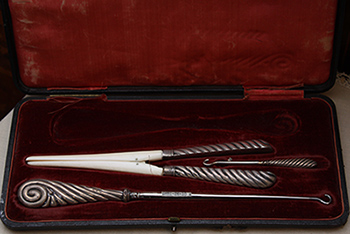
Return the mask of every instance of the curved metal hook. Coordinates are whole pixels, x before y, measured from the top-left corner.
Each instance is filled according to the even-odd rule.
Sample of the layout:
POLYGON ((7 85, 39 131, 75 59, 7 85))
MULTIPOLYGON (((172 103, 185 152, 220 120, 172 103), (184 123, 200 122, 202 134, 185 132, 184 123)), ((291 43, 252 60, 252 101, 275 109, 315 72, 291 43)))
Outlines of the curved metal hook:
POLYGON ((332 201, 332 197, 328 194, 323 195, 327 198, 328 198, 328 201, 324 200, 323 200, 320 198, 314 199, 316 200, 322 203, 322 204, 329 205, 332 201))
POLYGON ((210 163, 208 163, 209 159, 205 159, 203 162, 203 165, 207 166, 211 166, 216 164, 216 162, 210 163))
POLYGON ((207 166, 218 165, 238 165, 247 164, 254 165, 259 164, 259 161, 234 161, 232 160, 234 159, 230 158, 226 161, 215 161, 211 163, 208 163, 209 159, 205 159, 203 162, 203 165, 207 166))

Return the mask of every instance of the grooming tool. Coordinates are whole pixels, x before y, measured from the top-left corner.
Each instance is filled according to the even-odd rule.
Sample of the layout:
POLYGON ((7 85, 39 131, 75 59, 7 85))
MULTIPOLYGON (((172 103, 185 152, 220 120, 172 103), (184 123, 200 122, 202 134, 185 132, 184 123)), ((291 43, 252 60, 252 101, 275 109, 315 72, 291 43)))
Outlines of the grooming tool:
POLYGON ((27 164, 34 166, 55 167, 80 168, 115 171, 132 173, 153 175, 182 177, 221 183, 243 186, 254 188, 267 188, 272 186, 276 181, 276 177, 272 172, 258 171, 210 168, 181 166, 169 166, 159 167, 146 162, 179 157, 198 156, 214 154, 221 154, 248 153, 252 152, 256 153, 271 152, 272 148, 268 143, 262 140, 252 140, 250 141, 244 141, 221 144, 187 148, 175 150, 163 150, 143 151, 118 153, 74 155, 58 156, 31 156, 26 159, 27 164))
POLYGON ((202 163, 206 166, 219 165, 255 165, 276 166, 285 167, 302 168, 313 168, 317 166, 317 163, 313 160, 306 158, 299 158, 279 159, 274 160, 256 161, 235 161, 234 162, 232 158, 230 158, 226 161, 216 161, 209 163, 209 159, 205 159, 202 163))
POLYGON ((22 184, 18 190, 18 200, 25 206, 31 208, 40 208, 60 206, 71 205, 93 202, 104 201, 119 201, 128 202, 133 200, 154 199, 219 199, 223 200, 236 199, 272 199, 295 200, 317 201, 324 205, 329 205, 332 201, 331 195, 325 194, 326 200, 318 197, 298 196, 259 195, 208 194, 197 194, 189 192, 132 192, 127 189, 122 191, 118 190, 108 190, 80 185, 80 186, 69 183, 65 183, 57 181, 52 181, 41 179, 30 180, 22 184))
POLYGON ((211 155, 240 154, 259 153, 269 153, 274 151, 271 145, 265 141, 260 139, 261 140, 250 140, 235 142, 219 144, 201 146, 185 148, 166 150, 137 151, 131 152, 110 153, 96 154, 65 155, 61 155, 53 156, 55 155, 45 156, 31 156, 26 159, 27 162, 44 161, 72 161, 84 159, 85 160, 102 160, 125 161, 130 161, 131 158, 133 162, 134 161, 159 160, 176 158, 177 157, 191 157, 211 155))

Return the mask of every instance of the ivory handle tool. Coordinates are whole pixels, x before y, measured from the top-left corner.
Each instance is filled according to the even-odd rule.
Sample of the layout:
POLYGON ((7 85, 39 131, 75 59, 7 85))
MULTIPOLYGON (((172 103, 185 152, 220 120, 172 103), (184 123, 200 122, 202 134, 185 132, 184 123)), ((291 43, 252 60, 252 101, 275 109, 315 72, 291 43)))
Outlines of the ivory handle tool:
POLYGON ((254 188, 267 188, 272 186, 276 181, 276 177, 273 173, 268 171, 242 170, 211 168, 183 166, 168 166, 160 167, 147 163, 151 161, 156 161, 168 158, 187 157, 217 154, 224 154, 247 153, 253 152, 256 153, 263 153, 270 152, 274 149, 268 143, 262 140, 252 140, 248 141, 244 141, 213 145, 203 146, 173 150, 161 150, 145 151, 98 154, 68 155, 62 156, 58 155, 46 156, 31 156, 26 159, 27 164, 32 166, 53 167, 83 168, 85 169, 104 170, 151 175, 164 176, 171 176, 189 178, 234 185, 244 186, 254 188))

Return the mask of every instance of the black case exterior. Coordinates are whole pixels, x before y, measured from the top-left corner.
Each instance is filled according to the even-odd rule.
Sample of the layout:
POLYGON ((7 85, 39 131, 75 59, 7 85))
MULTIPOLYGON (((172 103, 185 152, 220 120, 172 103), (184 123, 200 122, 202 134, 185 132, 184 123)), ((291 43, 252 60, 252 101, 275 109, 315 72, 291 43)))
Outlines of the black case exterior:
POLYGON ((19 72, 11 20, 10 12, 7 0, 1 0, 1 5, 8 46, 14 81, 18 88, 23 92, 34 96, 27 97, 17 104, 14 110, 5 169, 0 207, 1 211, 1 218, 4 224, 11 229, 22 230, 34 229, 93 228, 136 227, 169 227, 174 230, 178 227, 215 227, 219 228, 228 227, 236 228, 257 227, 315 227, 320 228, 337 227, 343 225, 347 222, 349 211, 348 197, 345 179, 345 174, 336 113, 336 108, 332 100, 325 96, 318 94, 330 89, 334 84, 336 76, 340 45, 341 31, 344 16, 345 0, 338 1, 338 12, 337 16, 332 60, 330 76, 327 82, 319 85, 311 86, 305 86, 297 89, 302 89, 305 94, 305 98, 310 98, 317 97, 322 99, 330 105, 333 113, 335 137, 339 159, 339 171, 341 178, 341 189, 343 194, 344 211, 343 215, 334 220, 248 220, 244 219, 228 220, 211 219, 201 220, 182 220, 176 217, 171 217, 167 220, 120 220, 116 221, 112 220, 100 221, 65 221, 43 222, 13 222, 6 217, 5 208, 7 193, 7 189, 10 175, 11 163, 15 133, 18 117, 18 113, 22 105, 27 101, 45 99, 51 95, 74 95, 79 97, 106 94, 109 100, 135 100, 160 99, 164 100, 171 99, 244 99, 244 89, 240 86, 214 86, 174 87, 111 87, 101 90, 72 90, 68 89, 50 90, 43 88, 34 88, 26 87, 21 81, 19 72))

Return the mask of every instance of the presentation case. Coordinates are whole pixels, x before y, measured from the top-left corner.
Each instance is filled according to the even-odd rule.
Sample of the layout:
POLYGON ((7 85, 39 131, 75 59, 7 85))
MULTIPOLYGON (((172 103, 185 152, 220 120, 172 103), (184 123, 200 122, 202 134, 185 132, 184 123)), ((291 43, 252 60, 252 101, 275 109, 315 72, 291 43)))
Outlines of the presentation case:
POLYGON ((313 1, 296 1, 254 0, 250 1, 216 0, 195 1, 123 0, 7 1, 1 1, 15 84, 29 96, 16 105, 14 112, 3 185, 1 206, 2 220, 8 227, 17 229, 46 228, 153 226, 231 226, 235 227, 256 226, 332 227, 343 225, 347 220, 349 209, 335 107, 332 101, 320 94, 334 85, 344 1, 329 0, 313 1), (299 168, 253 165, 215 165, 211 167, 222 169, 271 171, 276 177, 276 183, 268 188, 260 189, 236 185, 181 178, 89 169, 50 167, 36 167, 25 163, 28 156, 87 154, 175 149, 255 140, 267 141, 274 150, 261 154, 257 152, 231 155, 211 155, 207 157, 184 157, 179 159, 155 161, 151 164, 161 167, 176 165, 202 168, 204 159, 237 161, 300 158, 308 158, 317 162, 316 168, 299 168), (22 184, 32 179, 40 179, 111 190, 128 189, 135 192, 177 191, 206 194, 257 195, 258 199, 157 199, 128 201, 102 201, 42 208, 30 208, 21 204, 19 191, 22 184), (331 197, 330 205, 311 200, 283 199, 264 199, 260 196, 281 196, 316 197, 329 202, 327 195, 331 197))

